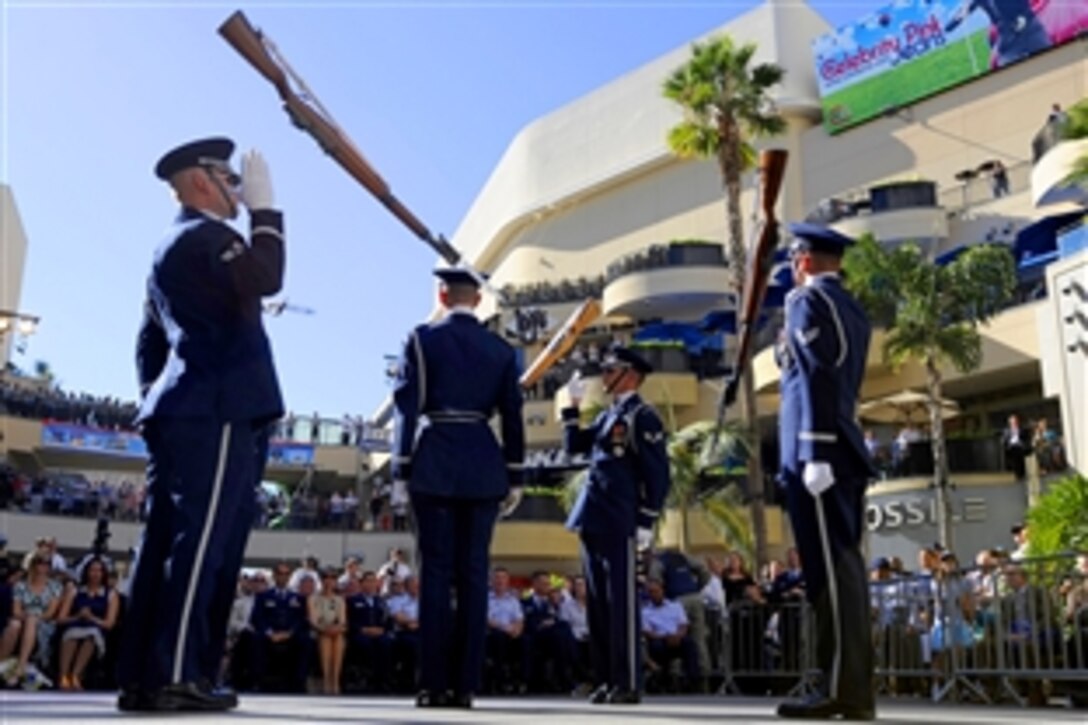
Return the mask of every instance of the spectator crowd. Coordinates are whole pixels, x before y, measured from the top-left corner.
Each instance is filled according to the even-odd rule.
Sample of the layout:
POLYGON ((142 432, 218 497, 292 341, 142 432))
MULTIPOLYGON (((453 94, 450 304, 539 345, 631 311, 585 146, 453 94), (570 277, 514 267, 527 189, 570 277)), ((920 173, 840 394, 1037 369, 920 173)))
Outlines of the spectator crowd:
MULTIPOLYGON (((981 668, 1001 650, 1010 683, 1029 703, 1042 704, 1068 670, 1076 696, 1084 695, 1088 626, 1088 554, 1054 563, 1027 560, 1029 529, 1017 526, 1013 552, 997 549, 980 552, 973 567, 962 568, 953 553, 936 546, 921 550, 913 573, 897 558, 878 558, 872 567, 871 598, 878 685, 889 694, 936 696, 950 683, 950 662, 969 656, 981 668), (1046 676, 1031 676, 1043 662, 1042 648, 1046 648, 1046 676)), ((338 567, 324 566, 310 557, 297 566, 281 561, 270 570, 244 569, 228 626, 228 652, 222 664, 223 680, 242 691, 382 694, 415 692, 419 646, 418 617, 419 576, 401 550, 393 549, 381 567, 366 568, 360 556, 350 556, 338 567)), ((674 550, 662 550, 641 564, 638 590, 646 687, 651 693, 702 692, 721 686, 748 694, 783 693, 804 673, 807 610, 799 555, 794 549, 753 575, 740 552, 696 561, 674 550)), ((125 624, 125 567, 93 553, 71 563, 57 551, 55 539, 44 537, 17 563, 0 549, 0 686, 73 690, 112 687, 118 634, 125 624)), ((486 639, 485 691, 489 693, 585 693, 594 681, 589 653, 585 579, 539 571, 522 578, 499 566, 492 571, 486 639)))

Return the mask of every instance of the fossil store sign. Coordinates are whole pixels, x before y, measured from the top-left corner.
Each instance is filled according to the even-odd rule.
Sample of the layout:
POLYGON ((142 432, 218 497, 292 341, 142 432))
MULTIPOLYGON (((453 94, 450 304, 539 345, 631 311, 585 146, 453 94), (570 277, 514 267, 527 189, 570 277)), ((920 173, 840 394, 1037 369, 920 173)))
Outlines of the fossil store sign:
MULTIPOLYGON (((963 564, 973 560, 978 551, 999 546, 1011 547, 1010 527, 1024 518, 1026 506, 1026 494, 1022 485, 996 483, 982 486, 976 485, 955 487, 949 492, 953 547, 963 564)), ((936 499, 932 489, 922 488, 917 490, 882 494, 873 492, 867 496, 865 514, 869 554, 873 556, 898 556, 913 563, 921 546, 928 546, 938 539, 936 499)))

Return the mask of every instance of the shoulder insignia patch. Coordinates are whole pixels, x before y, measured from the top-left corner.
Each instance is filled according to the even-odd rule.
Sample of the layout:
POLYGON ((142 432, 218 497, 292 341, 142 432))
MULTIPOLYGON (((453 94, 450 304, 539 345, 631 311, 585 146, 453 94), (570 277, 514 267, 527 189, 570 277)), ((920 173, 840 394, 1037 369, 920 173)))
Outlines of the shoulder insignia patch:
POLYGON ((246 245, 241 241, 236 239, 221 253, 220 258, 224 263, 228 263, 244 254, 246 250, 246 245))
POLYGON ((653 444, 663 441, 665 437, 665 432, 663 431, 648 431, 644 432, 643 436, 646 441, 653 444))
POLYGON ((795 331, 795 335, 799 343, 806 346, 810 345, 818 336, 820 331, 819 327, 814 327, 805 331, 799 329, 795 331))

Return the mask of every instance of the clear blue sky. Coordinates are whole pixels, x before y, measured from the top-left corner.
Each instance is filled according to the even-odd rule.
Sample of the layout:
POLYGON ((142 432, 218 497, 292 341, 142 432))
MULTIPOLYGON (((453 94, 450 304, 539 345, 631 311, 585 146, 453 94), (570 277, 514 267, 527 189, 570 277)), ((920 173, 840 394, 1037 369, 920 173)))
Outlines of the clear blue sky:
MULTIPOLYGON (((152 177, 151 166, 162 152, 181 141, 222 133, 265 152, 278 203, 285 209, 289 244, 285 293, 292 302, 317 309, 316 316, 286 315, 266 320, 289 409, 338 417, 345 412, 370 414, 387 393, 382 356, 398 352, 404 333, 432 309, 434 256, 287 120, 271 88, 216 33, 217 26, 238 6, 271 37, 402 200, 434 230, 451 235, 513 136, 526 124, 752 8, 755 2, 561 2, 503 3, 317 2, 233 4, 214 2, 44 2, 1 0, 3 93, 0 97, 0 178, 12 186, 29 240, 21 309, 42 316, 41 329, 12 361, 27 369, 37 360, 48 360, 65 388, 131 399, 136 395, 133 352, 151 254, 176 209, 167 188, 152 177)), ((860 16, 880 2, 812 2, 834 26, 860 16)))

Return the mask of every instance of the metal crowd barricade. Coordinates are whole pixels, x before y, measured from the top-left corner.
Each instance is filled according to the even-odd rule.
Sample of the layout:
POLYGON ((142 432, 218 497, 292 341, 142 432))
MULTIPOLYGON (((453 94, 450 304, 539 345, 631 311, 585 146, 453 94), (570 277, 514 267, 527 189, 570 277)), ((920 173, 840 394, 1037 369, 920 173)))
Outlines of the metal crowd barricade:
POLYGON ((815 630, 811 608, 802 600, 791 600, 774 604, 743 601, 729 605, 722 613, 721 628, 722 694, 784 694, 791 697, 807 695, 811 690, 812 681, 809 676, 812 670, 814 646, 812 634, 815 630))
POLYGON ((1043 704, 1050 695, 1069 695, 1078 700, 1088 697, 1088 557, 1082 555, 999 563, 957 570, 946 569, 925 575, 871 581, 877 687, 884 695, 925 694, 936 700, 965 698, 986 702, 1010 700, 1019 704, 1043 704))

